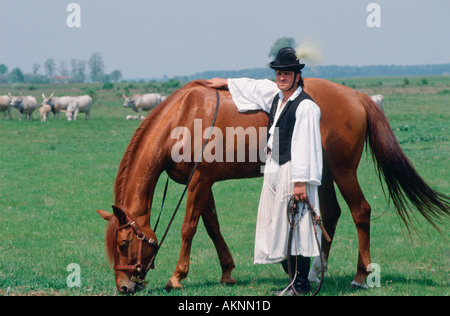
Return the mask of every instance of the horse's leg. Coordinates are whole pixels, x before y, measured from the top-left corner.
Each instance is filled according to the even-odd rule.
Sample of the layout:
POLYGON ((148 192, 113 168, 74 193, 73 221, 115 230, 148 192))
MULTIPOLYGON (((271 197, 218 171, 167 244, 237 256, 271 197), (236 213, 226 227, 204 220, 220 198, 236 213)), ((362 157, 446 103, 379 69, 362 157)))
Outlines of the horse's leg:
POLYGON ((217 253, 219 257, 220 264, 222 268, 222 276, 220 281, 221 283, 233 285, 237 283, 235 279, 231 277, 231 271, 235 268, 235 264, 231 254, 227 245, 221 233, 218 219, 215 206, 213 194, 210 188, 209 192, 204 192, 205 194, 209 193, 209 197, 208 202, 203 211, 202 216, 203 221, 207 231, 215 246, 217 253))
POLYGON ((366 287, 364 281, 365 278, 368 274, 367 268, 371 262, 370 255, 370 220, 371 208, 364 196, 357 179, 356 170, 350 170, 347 172, 341 172, 336 178, 336 182, 344 198, 350 209, 358 234, 359 252, 357 268, 357 272, 352 285, 359 287, 366 287))
MULTIPOLYGON (((324 162, 322 184, 319 188, 319 195, 321 216, 323 220, 323 224, 331 239, 333 239, 336 230, 337 224, 341 214, 341 209, 338 203, 336 196, 333 179, 326 162, 324 162)), ((309 278, 312 281, 317 281, 318 277, 321 272, 321 263, 319 257, 315 257, 310 271, 309 278)), ((325 267, 325 271, 328 260, 332 242, 328 242, 323 235, 321 243, 325 267)))
POLYGON ((166 285, 166 290, 169 291, 173 288, 177 288, 181 289, 182 287, 180 281, 186 278, 189 270, 190 253, 191 251, 192 241, 197 229, 198 222, 201 214, 208 202, 209 198, 209 194, 204 194, 205 191, 211 190, 211 183, 200 180, 200 173, 196 172, 193 177, 188 189, 185 217, 182 225, 181 236, 182 239, 179 259, 175 270, 170 280, 166 285))

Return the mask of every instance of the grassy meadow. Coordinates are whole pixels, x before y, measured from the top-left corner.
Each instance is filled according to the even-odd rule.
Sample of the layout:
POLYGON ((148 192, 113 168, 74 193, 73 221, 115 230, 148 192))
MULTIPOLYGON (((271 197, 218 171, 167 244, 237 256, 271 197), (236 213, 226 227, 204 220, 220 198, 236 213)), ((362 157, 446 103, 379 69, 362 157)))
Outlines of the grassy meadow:
MULTIPOLYGON (((76 122, 67 122, 64 116, 42 123, 35 111, 33 121, 18 121, 18 111, 12 108, 13 121, 0 119, 0 295, 116 295, 113 273, 106 258, 104 247, 105 221, 94 211, 101 209, 112 211, 114 179, 124 151, 139 122, 125 120, 126 115, 135 113, 123 107, 122 93, 128 94, 157 91, 170 92, 180 86, 173 81, 170 86, 153 83, 120 83, 106 89, 103 84, 43 85, 21 86, 0 85, 0 94, 34 95, 41 104, 41 94, 70 95, 93 94, 95 101, 90 120, 86 122, 82 113, 76 122), (81 286, 70 288, 66 278, 72 273, 66 269, 73 262, 81 267, 81 286)), ((364 153, 359 170, 360 184, 372 208, 371 249, 373 263, 377 263, 381 270, 381 287, 364 290, 353 289, 350 285, 356 272, 358 249, 357 233, 347 206, 339 196, 342 212, 333 244, 321 296, 449 295, 449 263, 450 255, 448 225, 441 225, 441 235, 419 216, 410 235, 391 206, 387 203, 374 169, 370 153, 364 153)), ((219 295, 223 296, 246 295, 266 296, 286 286, 287 278, 280 265, 253 265, 254 230, 262 178, 233 180, 216 183, 213 188, 222 232, 234 257, 236 268, 233 275, 239 283, 235 286, 224 286, 219 283, 221 271, 214 247, 201 222, 193 243, 190 271, 182 290, 166 293, 164 286, 171 276, 178 259, 183 208, 179 213, 157 258, 155 270, 148 272, 148 288, 136 295, 219 295)), ((340 79, 335 81, 369 94, 382 93, 385 97, 384 110, 404 151, 421 175, 434 189, 449 195, 450 163, 450 77, 373 78, 340 79)), ((170 181, 165 208, 157 234, 160 238, 184 187, 170 181)), ((154 198, 153 214, 158 214, 166 175, 162 174, 154 198)))

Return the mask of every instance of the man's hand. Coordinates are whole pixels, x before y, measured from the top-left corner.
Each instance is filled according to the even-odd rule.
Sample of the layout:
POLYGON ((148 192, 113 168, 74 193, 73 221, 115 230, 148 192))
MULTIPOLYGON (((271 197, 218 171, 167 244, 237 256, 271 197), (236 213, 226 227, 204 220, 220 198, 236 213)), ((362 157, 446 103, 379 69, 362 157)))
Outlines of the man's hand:
POLYGON ((296 182, 294 185, 294 196, 296 200, 296 201, 300 201, 304 203, 306 202, 307 196, 306 183, 302 182, 296 182))
POLYGON ((227 87, 228 83, 228 81, 227 79, 219 78, 214 78, 210 80, 205 81, 207 82, 206 83, 209 87, 217 89, 221 89, 222 88, 227 87))

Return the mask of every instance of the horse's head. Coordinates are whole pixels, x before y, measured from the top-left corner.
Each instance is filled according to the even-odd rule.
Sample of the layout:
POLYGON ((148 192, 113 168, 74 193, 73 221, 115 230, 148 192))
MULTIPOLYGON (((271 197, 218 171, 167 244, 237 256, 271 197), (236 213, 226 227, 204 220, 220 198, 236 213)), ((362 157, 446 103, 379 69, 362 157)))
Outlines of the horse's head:
POLYGON ((113 205, 113 214, 102 210, 97 211, 108 223, 105 242, 107 253, 115 271, 115 280, 118 290, 123 293, 133 293, 144 288, 146 283, 144 280, 148 270, 153 268, 153 261, 158 249, 158 246, 155 235, 148 223, 141 227, 123 210, 113 205))

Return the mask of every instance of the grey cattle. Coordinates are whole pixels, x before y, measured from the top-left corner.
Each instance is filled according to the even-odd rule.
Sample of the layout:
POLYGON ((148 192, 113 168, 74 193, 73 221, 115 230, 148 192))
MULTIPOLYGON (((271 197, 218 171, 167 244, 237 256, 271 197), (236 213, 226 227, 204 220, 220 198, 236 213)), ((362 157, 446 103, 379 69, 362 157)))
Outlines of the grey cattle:
POLYGON ((381 110, 383 110, 383 104, 384 96, 381 94, 376 94, 378 95, 373 95, 370 97, 374 102, 378 104, 381 110))
POLYGON ((23 120, 22 119, 22 115, 25 114, 28 120, 32 120, 32 114, 38 106, 36 98, 32 96, 20 96, 16 97, 10 96, 11 98, 11 103, 10 101, 11 106, 17 108, 19 111, 19 121, 23 120))
POLYGON ((10 101, 11 103, 11 97, 8 95, 1 95, 0 98, 0 112, 4 112, 4 118, 6 119, 8 113, 8 115, 10 120, 12 119, 11 114, 11 106, 10 101))
POLYGON ((75 97, 70 96, 54 97, 54 93, 53 93, 47 98, 42 92, 42 96, 43 100, 42 105, 49 105, 51 108, 51 110, 55 116, 59 117, 59 113, 66 110, 75 97))
POLYGON ((142 111, 149 111, 165 100, 167 97, 163 96, 158 93, 153 93, 149 94, 136 94, 132 97, 128 98, 123 94, 124 100, 125 98, 124 107, 129 108, 138 113, 138 118, 142 118, 142 111))
POLYGON ((38 109, 40 114, 41 120, 42 122, 46 122, 50 112, 51 112, 52 109, 50 105, 46 104, 44 104, 38 109))
POLYGON ((79 113, 85 113, 85 120, 89 120, 90 113, 92 106, 92 99, 89 95, 86 95, 82 96, 74 97, 72 101, 65 112, 68 121, 76 120, 79 113))

